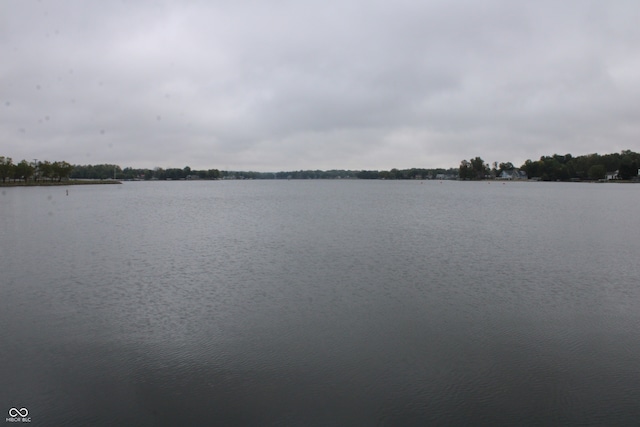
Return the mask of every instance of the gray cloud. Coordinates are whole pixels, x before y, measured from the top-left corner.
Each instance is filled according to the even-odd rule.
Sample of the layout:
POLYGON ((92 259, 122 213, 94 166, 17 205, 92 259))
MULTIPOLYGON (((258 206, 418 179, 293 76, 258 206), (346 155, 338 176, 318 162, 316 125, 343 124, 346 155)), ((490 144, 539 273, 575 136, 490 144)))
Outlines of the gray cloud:
POLYGON ((459 160, 479 155, 488 160, 517 162, 553 153, 615 152, 624 149, 639 150, 640 58, 638 54, 640 5, 632 1, 602 2, 596 1, 536 2, 504 1, 419 1, 227 2, 127 1, 113 2, 6 0, 0 6, 0 49, 4 58, 0 66, 0 154, 21 158, 63 159, 75 163, 113 162, 133 167, 178 167, 268 170, 458 166, 459 160))

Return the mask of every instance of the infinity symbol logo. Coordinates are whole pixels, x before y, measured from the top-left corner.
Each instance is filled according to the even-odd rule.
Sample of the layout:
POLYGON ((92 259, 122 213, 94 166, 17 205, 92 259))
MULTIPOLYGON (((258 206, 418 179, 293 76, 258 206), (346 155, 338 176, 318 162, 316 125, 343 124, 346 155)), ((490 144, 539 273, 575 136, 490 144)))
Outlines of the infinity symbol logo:
POLYGON ((19 416, 21 417, 25 417, 27 416, 29 412, 28 412, 27 408, 22 408, 18 409, 14 407, 8 410, 10 411, 8 412, 10 417, 15 417, 19 416))

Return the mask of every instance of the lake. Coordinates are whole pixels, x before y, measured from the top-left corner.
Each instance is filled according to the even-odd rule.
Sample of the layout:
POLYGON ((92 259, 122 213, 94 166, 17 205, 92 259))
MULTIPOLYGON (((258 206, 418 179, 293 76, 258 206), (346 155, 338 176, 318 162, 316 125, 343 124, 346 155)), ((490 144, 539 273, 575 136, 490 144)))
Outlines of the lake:
POLYGON ((329 426, 520 425, 637 425, 640 421, 640 185, 508 182, 313 180, 270 181, 132 182, 119 185, 20 188, 0 188, 0 411, 26 408, 32 425, 261 425, 329 426))

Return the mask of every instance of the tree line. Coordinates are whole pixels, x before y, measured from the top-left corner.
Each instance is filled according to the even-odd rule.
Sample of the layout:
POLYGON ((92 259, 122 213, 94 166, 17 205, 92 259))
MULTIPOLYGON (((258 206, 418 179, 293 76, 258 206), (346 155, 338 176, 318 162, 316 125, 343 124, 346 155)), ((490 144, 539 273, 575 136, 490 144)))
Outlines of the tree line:
POLYGON ((368 170, 355 171, 349 170, 307 170, 268 172, 242 171, 221 171, 217 169, 195 170, 187 166, 181 169, 177 168, 171 168, 137 169, 128 167, 123 169, 119 165, 109 164, 99 164, 97 165, 74 165, 70 178, 75 179, 107 179, 130 180, 172 180, 209 179, 340 179, 434 179, 440 174, 444 174, 449 178, 457 178, 457 169, 428 169, 414 168, 401 170, 397 169, 392 169, 388 171, 368 170))
POLYGON ((220 171, 221 179, 381 179, 400 180, 423 179, 437 179, 437 177, 445 177, 448 179, 453 179, 457 178, 458 170, 454 168, 446 169, 441 168, 435 169, 413 168, 400 170, 395 168, 390 170, 304 170, 290 171, 268 172, 226 171, 220 171))
POLYGON ((15 182, 22 181, 26 183, 30 180, 34 182, 57 181, 59 182, 65 179, 68 179, 73 169, 72 165, 65 161, 39 161, 27 162, 26 160, 22 160, 15 165, 11 157, 0 156, 0 178, 4 184, 7 180, 15 182))
POLYGON ((153 169, 143 168, 133 168, 129 167, 123 168, 114 164, 98 164, 96 165, 74 165, 70 178, 75 179, 99 179, 136 180, 174 180, 197 179, 218 179, 222 176, 220 171, 216 169, 202 170, 193 170, 188 166, 181 168, 169 168, 165 169, 158 167, 153 169))
MULTIPOLYGON (((595 153, 575 157, 571 154, 543 156, 538 160, 526 160, 519 170, 525 173, 528 179, 536 179, 544 181, 564 181, 603 180, 610 172, 616 179, 625 180, 638 179, 640 166, 640 154, 629 150, 625 150, 618 153, 606 154, 602 155, 595 153)), ((501 163, 494 162, 492 167, 479 156, 469 160, 462 160, 459 169, 459 178, 465 180, 474 180, 489 179, 500 177, 503 172, 511 172, 517 169, 511 162, 501 163)))
POLYGON ((37 161, 29 162, 23 160, 15 164, 10 157, 0 156, 0 178, 3 184, 8 180, 28 182, 62 181, 68 179, 164 180, 215 179, 374 179, 406 180, 413 179, 448 179, 477 180, 498 178, 505 172, 521 171, 526 178, 547 181, 593 180, 604 179, 608 173, 615 173, 615 178, 623 180, 639 179, 640 154, 629 150, 625 150, 618 153, 600 155, 596 153, 578 156, 567 154, 561 155, 543 156, 538 160, 527 160, 518 169, 510 162, 493 162, 492 166, 478 156, 469 160, 462 160, 459 167, 446 169, 442 168, 428 169, 422 168, 379 170, 309 170, 270 172, 232 171, 221 171, 217 169, 193 170, 188 166, 181 168, 123 168, 114 164, 82 165, 72 165, 65 161, 37 161))

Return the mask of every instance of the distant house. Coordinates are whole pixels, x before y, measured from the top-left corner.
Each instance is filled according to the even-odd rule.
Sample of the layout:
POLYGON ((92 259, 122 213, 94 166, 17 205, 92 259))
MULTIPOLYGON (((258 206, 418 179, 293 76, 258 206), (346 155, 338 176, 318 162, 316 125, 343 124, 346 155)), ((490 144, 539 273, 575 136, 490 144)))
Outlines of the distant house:
POLYGON ((528 177, 526 172, 518 169, 513 169, 511 170, 506 170, 502 171, 502 172, 498 178, 498 179, 505 180, 526 180, 528 177))
POLYGON ((619 171, 618 170, 611 172, 607 172, 605 176, 606 180, 613 180, 618 179, 618 175, 619 171))

